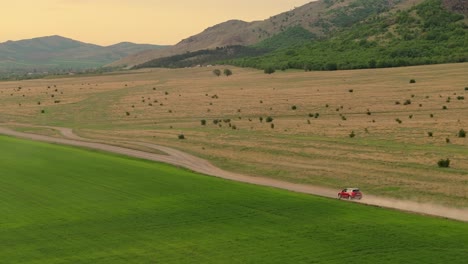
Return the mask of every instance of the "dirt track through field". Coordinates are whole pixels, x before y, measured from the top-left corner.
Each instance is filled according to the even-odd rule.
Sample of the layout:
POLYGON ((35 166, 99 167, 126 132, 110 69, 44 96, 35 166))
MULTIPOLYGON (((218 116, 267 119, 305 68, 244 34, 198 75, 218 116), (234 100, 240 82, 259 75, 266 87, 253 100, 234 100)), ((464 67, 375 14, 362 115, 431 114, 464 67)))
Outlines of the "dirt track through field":
MULTIPOLYGON (((161 151, 168 155, 156 154, 92 141, 74 134, 71 128, 51 127, 47 127, 58 131, 66 138, 59 138, 15 131, 4 127, 0 127, 0 134, 38 141, 82 147, 114 153, 148 160, 161 162, 189 169, 196 172, 225 179, 288 190, 296 192, 322 196, 330 198, 336 198, 338 190, 335 190, 322 187, 293 183, 267 178, 250 176, 229 172, 216 167, 207 161, 189 154, 171 148, 144 142, 132 142, 130 143, 161 151)), ((389 208, 411 212, 436 216, 468 222, 468 209, 462 209, 450 208, 432 204, 398 200, 369 195, 365 195, 359 203, 376 206, 389 208)))

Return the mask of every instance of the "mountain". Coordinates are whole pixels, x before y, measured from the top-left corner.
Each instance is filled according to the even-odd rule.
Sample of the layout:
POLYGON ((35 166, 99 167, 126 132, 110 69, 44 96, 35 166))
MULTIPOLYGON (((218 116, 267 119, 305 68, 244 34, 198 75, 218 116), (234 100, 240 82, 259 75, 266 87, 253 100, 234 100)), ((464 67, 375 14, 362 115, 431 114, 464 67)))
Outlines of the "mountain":
POLYGON ((163 46, 140 44, 125 42, 106 47, 82 42, 59 36, 49 36, 37 38, 17 41, 8 41, 0 44, 0 72, 13 72, 44 71, 70 69, 76 70, 90 68, 100 67, 134 53, 140 52, 144 50, 165 48, 163 46))
POLYGON ((218 47, 233 46, 240 45, 244 46, 253 45, 287 30, 292 27, 301 27, 321 38, 326 37, 338 30, 349 27, 356 23, 364 20, 369 17, 383 12, 387 12, 404 8, 408 5, 414 4, 423 0, 319 0, 304 5, 291 10, 271 17, 262 21, 246 22, 238 20, 231 20, 208 28, 199 34, 190 37, 167 49, 161 50, 151 50, 135 54, 111 64, 112 66, 123 65, 137 65, 158 58, 171 56, 204 49, 214 49, 218 47))
MULTIPOLYGON (((324 0, 320 2, 314 2, 280 15, 282 23, 290 22, 288 27, 283 24, 275 24, 280 27, 280 32, 263 39, 259 34, 256 44, 245 46, 238 45, 218 47, 214 49, 206 49, 153 59, 135 67, 186 67, 201 64, 225 63, 245 67, 285 69, 291 68, 311 70, 326 70, 388 67, 468 61, 468 20, 466 14, 468 1, 448 0, 324 0), (310 7, 318 8, 323 5, 320 12, 310 7)), ((213 31, 211 27, 199 35, 189 38, 193 43, 200 44, 199 38, 205 41, 210 37, 205 33, 213 31)), ((172 48, 172 52, 187 44, 186 40, 172 48)), ((277 21, 278 15, 262 22, 265 26, 269 21, 277 21)), ((259 25, 258 21, 249 25, 259 25)), ((265 29, 266 35, 272 35, 265 29)), ((275 31, 275 27, 268 29, 275 31)), ((226 25, 222 24, 214 28, 226 25)))
MULTIPOLYGON (((467 2, 442 0, 423 0, 413 2, 405 8, 383 12, 351 25, 347 28, 335 31, 328 38, 312 41, 302 45, 288 47, 286 45, 269 53, 254 57, 244 57, 224 62, 245 67, 286 69, 290 68, 310 70, 338 70, 368 68, 380 68, 432 64, 464 62, 468 61, 468 25, 464 10, 468 6, 467 2), (460 6, 461 2, 465 6, 460 6)), ((400 1, 400 4, 407 4, 412 1, 400 1)), ((356 4, 365 1, 355 0, 356 4)))

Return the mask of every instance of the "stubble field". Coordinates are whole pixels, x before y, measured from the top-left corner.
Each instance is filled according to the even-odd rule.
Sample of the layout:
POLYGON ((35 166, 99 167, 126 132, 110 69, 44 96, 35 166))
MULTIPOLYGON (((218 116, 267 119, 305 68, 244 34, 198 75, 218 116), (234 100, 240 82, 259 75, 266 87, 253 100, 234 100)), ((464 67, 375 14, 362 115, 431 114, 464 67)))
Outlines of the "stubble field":
POLYGON ((214 68, 199 68, 174 70, 158 69, 100 76, 76 77, 0 83, 0 123, 21 130, 60 136, 54 130, 32 127, 38 125, 71 127, 80 136, 113 142, 130 141, 145 141, 174 147, 207 159, 222 168, 251 175, 265 176, 288 181, 337 188, 359 186, 367 193, 418 201, 430 202, 459 207, 468 207, 468 139, 457 137, 461 129, 468 130, 468 106, 465 98, 468 94, 468 64, 457 64, 388 69, 331 72, 278 72, 270 76, 256 70, 232 68, 234 75, 217 77, 211 73, 214 68), (438 168, 437 161, 447 158, 451 159, 451 169, 438 168), (180 134, 185 136, 184 140, 177 139, 180 134), (271 117, 273 122, 267 122, 267 117, 271 117))

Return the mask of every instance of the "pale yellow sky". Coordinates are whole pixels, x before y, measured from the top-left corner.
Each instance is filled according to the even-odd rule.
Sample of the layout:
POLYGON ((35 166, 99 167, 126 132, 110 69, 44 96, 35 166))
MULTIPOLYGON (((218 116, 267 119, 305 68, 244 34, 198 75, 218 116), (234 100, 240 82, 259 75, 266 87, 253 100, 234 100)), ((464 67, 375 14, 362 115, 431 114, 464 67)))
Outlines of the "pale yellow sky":
POLYGON ((0 31, 0 42, 53 35, 59 35, 86 42, 102 45, 109 45, 124 41, 129 41, 139 43, 164 44, 175 44, 185 38, 198 33, 210 26, 232 19, 239 19, 247 21, 262 20, 282 12, 287 11, 312 1, 312 0, 175 0, 169 1, 165 0, 1 0, 0 31))

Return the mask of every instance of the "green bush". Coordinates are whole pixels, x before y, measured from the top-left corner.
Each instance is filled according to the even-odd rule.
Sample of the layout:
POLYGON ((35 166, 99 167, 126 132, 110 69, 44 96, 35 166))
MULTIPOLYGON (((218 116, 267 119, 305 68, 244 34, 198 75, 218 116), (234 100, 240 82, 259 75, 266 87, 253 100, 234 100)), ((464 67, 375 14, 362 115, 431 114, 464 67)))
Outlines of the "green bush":
POLYGON ((224 75, 228 77, 232 75, 234 73, 229 69, 225 69, 224 71, 224 75))
POLYGON ((271 123, 274 119, 270 116, 266 118, 266 122, 269 123, 271 123))
POLYGON ((204 126, 206 125, 206 120, 202 119, 204 120, 201 120, 201 125, 204 126))
POLYGON ((437 164, 438 164, 438 166, 442 168, 446 168, 450 167, 450 160, 448 159, 443 159, 439 160, 437 164))
POLYGON ((276 72, 274 71, 276 71, 274 67, 270 66, 268 68, 267 66, 264 70, 264 73, 267 74, 272 74, 276 72))
POLYGON ((466 138, 466 131, 463 129, 461 129, 458 134, 458 137, 461 138, 466 138))
POLYGON ((213 74, 219 77, 221 74, 221 70, 217 69, 215 69, 214 71, 213 69, 213 74))
POLYGON ((411 79, 410 82, 412 84, 416 83, 416 80, 415 79, 411 79))
POLYGON ((186 138, 185 137, 184 134, 179 134, 178 137, 178 139, 182 140, 186 138))

